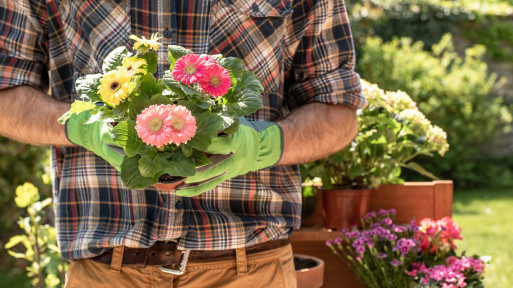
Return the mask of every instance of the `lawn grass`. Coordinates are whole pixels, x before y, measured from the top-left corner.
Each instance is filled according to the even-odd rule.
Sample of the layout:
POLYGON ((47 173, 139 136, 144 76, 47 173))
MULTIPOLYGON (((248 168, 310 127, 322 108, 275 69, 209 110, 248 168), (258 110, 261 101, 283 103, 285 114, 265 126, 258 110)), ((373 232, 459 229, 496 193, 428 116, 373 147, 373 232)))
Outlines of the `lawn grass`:
POLYGON ((493 189, 470 190, 457 190, 454 194, 453 219, 462 227, 462 232, 463 240, 458 242, 458 251, 467 251, 467 255, 477 254, 480 255, 487 255, 492 257, 490 264, 486 267, 485 282, 485 287, 513 287, 513 189, 493 189))

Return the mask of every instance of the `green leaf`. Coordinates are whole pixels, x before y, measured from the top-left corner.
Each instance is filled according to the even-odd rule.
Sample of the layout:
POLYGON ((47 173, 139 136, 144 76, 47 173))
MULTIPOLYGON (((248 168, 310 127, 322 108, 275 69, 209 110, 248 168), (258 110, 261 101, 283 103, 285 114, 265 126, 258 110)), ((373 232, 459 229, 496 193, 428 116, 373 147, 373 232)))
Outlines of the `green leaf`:
POLYGON ((230 114, 235 116, 240 117, 256 112, 262 106, 262 102, 258 94, 255 93, 250 90, 243 90, 237 94, 229 92, 225 96, 229 103, 223 105, 225 110, 230 114))
POLYGON ((171 65, 170 70, 172 71, 176 61, 181 57, 185 55, 193 53, 193 51, 177 45, 169 45, 168 48, 168 59, 171 65))
POLYGON ((180 105, 185 106, 191 113, 196 114, 200 114, 207 111, 212 107, 216 105, 212 102, 204 102, 194 99, 192 100, 187 100, 189 101, 184 100, 178 101, 177 104, 180 105))
POLYGON ((161 94, 159 94, 152 97, 149 102, 150 105, 171 105, 174 103, 169 98, 161 94))
POLYGON ((257 94, 261 94, 264 93, 264 89, 258 77, 255 76, 253 72, 248 71, 244 71, 243 75, 240 81, 239 85, 240 85, 245 88, 244 89, 252 91, 257 94))
POLYGON ((131 157, 125 156, 122 164, 121 165, 121 178, 125 186, 130 189, 142 189, 153 185, 158 182, 158 177, 153 178, 149 177, 145 177, 141 175, 139 168, 139 163, 140 155, 135 155, 137 156, 131 157))
POLYGON ((129 108, 129 117, 130 119, 135 120, 140 113, 145 109, 151 105, 149 101, 144 97, 140 96, 136 97, 134 97, 130 103, 129 108))
POLYGON ((233 57, 227 57, 225 58, 221 58, 219 61, 219 65, 229 70, 230 74, 238 78, 243 76, 244 72, 243 64, 242 62, 239 58, 233 57))
POLYGON ((65 124, 66 120, 73 114, 75 113, 77 114, 81 112, 94 109, 96 106, 95 104, 89 101, 87 101, 75 100, 71 105, 71 106, 70 110, 60 117, 58 120, 60 124, 65 124))
POLYGON ((189 143, 184 143, 180 145, 182 152, 187 159, 193 155, 193 149, 189 143))
POLYGON ((203 152, 198 150, 194 150, 193 153, 192 157, 194 160, 196 168, 197 167, 203 166, 206 165, 213 163, 212 162, 203 152))
POLYGON ((166 159, 168 160, 165 172, 173 176, 180 176, 185 177, 194 175, 196 172, 195 165, 194 161, 192 157, 188 158, 185 157, 181 150, 177 150, 172 153, 170 158, 166 159))
POLYGON ((163 158, 170 153, 159 153, 154 149, 150 149, 141 153, 141 157, 139 160, 139 169, 142 176, 147 177, 160 177, 164 172, 168 165, 168 162, 166 158, 163 158))
POLYGON ((114 117, 120 117, 124 116, 127 112, 129 107, 130 102, 126 101, 123 101, 118 105, 112 109, 112 110, 114 117))
POLYGON ((91 74, 84 76, 77 79, 75 84, 75 88, 79 98, 89 100, 93 103, 99 102, 103 102, 100 96, 97 92, 100 81, 103 75, 101 74, 91 74))
POLYGON ((409 162, 402 166, 411 169, 419 173, 420 174, 435 180, 436 180, 440 179, 428 171, 420 165, 414 162, 409 162))
POLYGON ((139 153, 140 151, 144 151, 146 146, 144 142, 139 138, 135 129, 135 121, 130 120, 120 122, 113 128, 112 132, 114 141, 122 147, 123 147, 125 152, 128 157, 132 157, 139 153))
POLYGON ((196 115, 196 119, 197 131, 195 135, 188 143, 192 148, 197 149, 203 151, 207 149, 211 142, 212 138, 216 137, 218 132, 222 126, 224 120, 219 116, 214 114, 208 113, 204 113, 202 114, 196 115))
POLYGON ((127 51, 128 50, 124 47, 122 46, 115 49, 107 55, 107 56, 104 60, 102 65, 102 69, 103 73, 106 73, 110 71, 115 70, 120 66, 122 66, 123 58, 131 56, 131 53, 127 51))
POLYGON ((155 78, 151 73, 150 75, 149 73, 144 75, 141 79, 140 90, 143 95, 148 99, 155 95, 163 93, 161 88, 157 83, 155 78))
POLYGON ((24 241, 28 241, 28 237, 25 235, 16 235, 12 237, 11 237, 7 243, 4 246, 5 249, 10 249, 19 244, 23 242, 24 241))
POLYGON ((116 116, 115 118, 113 112, 110 108, 106 107, 100 107, 102 108, 97 108, 93 113, 89 119, 85 124, 90 124, 98 121, 103 122, 116 122, 116 116))
POLYGON ((170 90, 177 95, 182 98, 188 97, 187 96, 183 90, 181 85, 180 84, 180 83, 175 80, 170 71, 166 71, 164 76, 162 80, 163 82, 167 87, 170 90))
POLYGON ((153 51, 150 51, 140 56, 139 57, 146 60, 148 66, 146 75, 155 73, 157 69, 158 59, 157 53, 153 51))
POLYGON ((223 133, 228 134, 232 134, 238 131, 240 119, 238 118, 233 119, 232 117, 231 117, 223 115, 220 116, 223 118, 223 125, 220 129, 223 133))

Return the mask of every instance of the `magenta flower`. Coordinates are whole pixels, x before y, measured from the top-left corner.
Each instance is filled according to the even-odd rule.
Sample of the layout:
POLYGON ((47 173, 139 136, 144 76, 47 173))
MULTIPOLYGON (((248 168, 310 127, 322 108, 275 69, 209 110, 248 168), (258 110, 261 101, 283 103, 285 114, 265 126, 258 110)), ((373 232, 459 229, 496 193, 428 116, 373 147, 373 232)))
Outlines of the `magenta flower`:
POLYGON ((182 143, 186 143, 195 135, 197 127, 195 118, 186 107, 178 105, 152 105, 142 111, 137 117, 135 129, 136 129, 138 135, 144 143, 158 147, 172 143, 178 145, 182 143))
POLYGON ((204 92, 216 98, 225 95, 231 87, 231 81, 228 70, 220 66, 216 65, 212 65, 198 80, 199 85, 204 92))
POLYGON ((192 54, 188 54, 183 56, 179 59, 176 62, 172 72, 174 78, 184 84, 189 85, 197 82, 198 80, 207 70, 213 63, 207 55, 192 54))

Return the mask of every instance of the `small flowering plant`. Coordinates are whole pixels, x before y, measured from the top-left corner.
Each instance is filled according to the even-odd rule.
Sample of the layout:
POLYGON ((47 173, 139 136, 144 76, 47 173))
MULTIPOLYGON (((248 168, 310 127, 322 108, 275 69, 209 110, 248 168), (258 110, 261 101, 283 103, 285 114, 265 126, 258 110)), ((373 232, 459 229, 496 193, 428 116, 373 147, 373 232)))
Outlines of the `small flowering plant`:
POLYGON ((483 287, 484 271, 485 263, 476 256, 468 257, 463 254, 458 256, 456 250, 455 240, 461 240, 461 228, 449 216, 437 221, 428 218, 421 220, 419 224, 412 220, 409 224, 394 224, 396 210, 392 209, 369 212, 362 220, 362 229, 355 227, 343 230, 341 237, 326 242, 333 252, 348 264, 349 268, 353 270, 365 287, 412 287, 416 288, 429 287, 453 288, 460 287, 483 287))
POLYGON ((437 221, 427 218, 420 221, 418 233, 414 237, 419 240, 420 250, 419 256, 417 260, 411 264, 411 268, 407 272, 414 280, 416 284, 414 287, 418 288, 425 287, 442 287, 446 288, 467 287, 484 287, 483 283, 485 263, 478 256, 468 257, 464 255, 458 256, 456 252, 457 247, 454 240, 462 240, 460 226, 449 217, 445 217, 437 221))
POLYGON ((205 165, 211 162, 204 152, 218 135, 235 133, 239 125, 239 118, 255 112, 262 106, 260 96, 264 90, 258 78, 252 72, 244 70, 241 59, 219 55, 196 54, 192 51, 180 46, 169 45, 168 50, 168 58, 170 68, 161 79, 156 79, 154 74, 157 70, 159 39, 155 33, 150 39, 142 38, 133 35, 129 38, 135 41, 132 53, 123 46, 114 50, 103 60, 102 73, 87 75, 76 80, 76 90, 80 98, 73 103, 67 114, 59 120, 64 123, 70 115, 88 110, 92 111, 88 124, 99 120, 114 124, 111 137, 124 151, 125 155, 121 168, 121 177, 126 187, 133 189, 143 188, 156 184, 163 176, 184 177, 195 175, 197 167, 205 165))
POLYGON ((380 184, 400 184, 404 182, 400 175, 403 168, 411 169, 429 178, 436 179, 436 177, 412 160, 419 155, 431 155, 435 153, 443 156, 449 147, 446 137, 446 133, 439 127, 431 123, 418 109, 416 104, 409 95, 401 91, 386 92, 375 85, 362 80, 362 91, 368 102, 368 107, 358 111, 359 131, 350 145, 341 151, 318 161, 302 165, 303 173, 311 178, 320 177, 323 185, 326 189, 337 188, 356 189, 368 187, 378 188, 380 184))
POLYGON ((385 288, 408 287, 411 282, 411 277, 405 272, 416 259, 419 250, 418 241, 415 237, 419 227, 413 223, 399 225, 394 222, 396 210, 381 210, 378 212, 369 212, 362 220, 362 229, 356 227, 342 230, 342 237, 327 241, 327 244, 336 255, 347 263, 350 268, 354 271, 362 283, 367 287, 385 288))

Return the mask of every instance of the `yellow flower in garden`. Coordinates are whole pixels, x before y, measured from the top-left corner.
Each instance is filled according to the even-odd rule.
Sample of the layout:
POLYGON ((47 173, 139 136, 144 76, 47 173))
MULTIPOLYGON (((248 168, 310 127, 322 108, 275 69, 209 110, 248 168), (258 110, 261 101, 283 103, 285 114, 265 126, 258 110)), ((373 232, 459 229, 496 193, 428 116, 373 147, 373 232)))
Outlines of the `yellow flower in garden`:
POLYGON ((129 39, 135 40, 136 42, 133 47, 134 50, 138 50, 139 52, 143 53, 147 52, 150 48, 154 50, 154 51, 158 51, 158 47, 162 44, 157 41, 163 38, 161 37, 157 37, 159 33, 156 33, 152 34, 150 39, 146 39, 143 35, 142 39, 134 35, 129 35, 129 39))
POLYGON ((123 70, 128 72, 130 75, 134 75, 138 73, 145 73, 145 70, 141 68, 140 67, 147 64, 146 60, 144 59, 140 59, 133 57, 126 57, 128 58, 124 58, 122 64, 123 64, 122 68, 123 70))
POLYGON ((101 83, 98 88, 98 91, 103 101, 108 104, 119 105, 120 101, 128 97, 129 93, 129 88, 131 76, 127 71, 121 70, 114 70, 106 73, 102 78, 100 82, 101 83))

